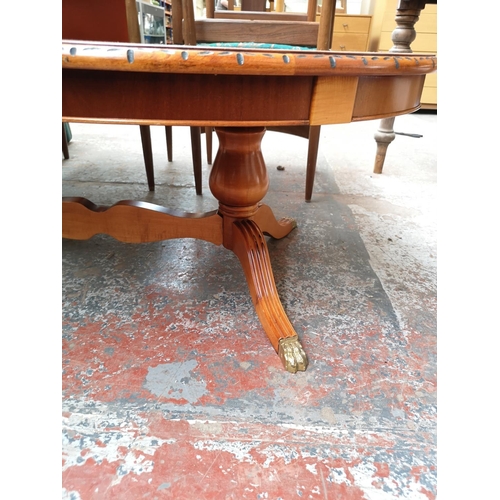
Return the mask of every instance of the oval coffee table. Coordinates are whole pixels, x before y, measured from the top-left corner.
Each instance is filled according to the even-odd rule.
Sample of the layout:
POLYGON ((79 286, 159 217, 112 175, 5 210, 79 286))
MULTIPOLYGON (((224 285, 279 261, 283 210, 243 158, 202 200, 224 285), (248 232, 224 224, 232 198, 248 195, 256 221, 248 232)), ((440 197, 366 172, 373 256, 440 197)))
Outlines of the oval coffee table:
POLYGON ((62 40, 62 120, 68 122, 155 125, 214 126, 219 139, 219 149, 210 174, 209 186, 219 205, 218 210, 209 213, 189 214, 140 201, 120 201, 110 207, 98 207, 85 198, 63 198, 63 238, 87 239, 101 232, 124 242, 149 242, 175 238, 197 238, 225 247, 235 253, 241 262, 258 316, 265 331, 287 370, 293 373, 307 368, 307 357, 278 297, 265 237, 283 238, 297 226, 291 218, 276 219, 270 206, 261 203, 268 189, 268 177, 260 146, 266 127, 332 124, 389 117, 409 113, 418 109, 425 75, 437 70, 437 59, 433 55, 270 50, 209 48, 178 46, 98 43, 62 40))

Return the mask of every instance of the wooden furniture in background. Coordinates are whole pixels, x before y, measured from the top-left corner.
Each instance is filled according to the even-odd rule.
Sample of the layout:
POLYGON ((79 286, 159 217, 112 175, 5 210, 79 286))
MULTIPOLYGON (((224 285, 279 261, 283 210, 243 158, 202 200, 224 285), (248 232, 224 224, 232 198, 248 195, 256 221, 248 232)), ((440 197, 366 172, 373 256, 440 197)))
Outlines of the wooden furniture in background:
MULTIPOLYGON (((241 0, 241 5, 240 10, 243 11, 262 11, 262 12, 266 11, 266 0, 241 0)), ((235 9, 230 9, 233 10, 235 9)))
POLYGON ((136 0, 136 6, 138 13, 141 41, 142 43, 157 44, 166 44, 166 32, 165 25, 166 19, 164 6, 156 5, 149 2, 149 0, 136 0))
MULTIPOLYGON (((415 29, 415 24, 419 19, 421 12, 426 6, 426 4, 433 4, 437 6, 437 0, 390 0, 398 2, 395 18, 396 27, 391 34, 392 45, 390 52, 396 54, 411 54, 413 51, 411 47, 413 41, 417 38, 417 33, 415 29)), ((374 136, 377 144, 376 155, 373 172, 376 173, 382 173, 387 151, 389 145, 395 138, 394 128, 395 116, 381 120, 379 127, 374 136)), ((419 45, 427 49, 432 46, 432 37, 428 37, 419 45)), ((429 75, 434 83, 436 74, 429 75)), ((387 43, 382 38, 381 43, 387 43)))
MULTIPOLYGON (((62 0, 62 39, 97 41, 124 42, 141 43, 141 38, 136 0, 108 0, 104 2, 100 0, 62 0)), ((150 125, 139 124, 146 172, 149 190, 154 191, 155 187, 153 157, 151 140, 150 125)), ((201 171, 202 166, 201 157, 200 132, 199 128, 192 128, 191 132, 193 165, 196 193, 202 194, 201 171)), ((172 126, 165 126, 168 161, 172 162, 172 126)), ((68 150, 64 145, 65 137, 63 133, 63 153, 65 158, 70 156, 68 150)))
POLYGON ((166 40, 166 44, 173 44, 173 33, 172 10, 172 5, 171 0, 162 0, 165 5, 165 18, 166 40))
MULTIPOLYGON (((437 4, 428 2, 418 15, 418 20, 414 25, 416 36, 411 43, 411 50, 415 52, 422 53, 437 54, 437 4)), ((388 51, 399 43, 406 43, 404 35, 402 42, 393 40, 393 33, 397 26, 398 21, 395 15, 398 4, 398 0, 387 0, 386 6, 384 10, 378 47, 378 51, 388 51)), ((421 109, 437 109, 437 72, 427 76, 422 94, 421 105, 421 109)), ((400 20, 399 34, 402 34, 405 27, 403 24, 404 19, 400 20)), ((408 18, 407 22, 412 23, 412 19, 408 18)))
POLYGON ((437 62, 434 56, 361 53, 353 54, 319 51, 270 50, 234 48, 171 47, 167 50, 153 46, 62 41, 62 120, 70 122, 187 125, 215 127, 219 138, 219 148, 209 179, 210 190, 219 203, 217 211, 201 214, 188 214, 143 202, 123 201, 109 207, 97 207, 84 198, 63 199, 63 238, 86 239, 103 232, 123 242, 143 242, 179 238, 195 238, 223 246, 234 253, 240 260, 255 308, 264 330, 287 370, 293 372, 306 369, 308 361, 297 335, 281 304, 274 279, 265 235, 281 239, 297 226, 293 218, 276 219, 271 208, 260 203, 268 191, 269 180, 260 145, 267 126, 321 125, 373 119, 403 114, 418 109, 425 76, 436 69, 437 62), (163 99, 156 99, 159 91, 163 99))
MULTIPOLYGON (((195 45, 199 43, 259 43, 306 47, 326 50, 331 49, 335 14, 335 0, 323 0, 320 22, 316 22, 317 10, 317 0, 309 0, 307 13, 268 12, 262 11, 237 11, 233 10, 221 11, 215 10, 214 0, 207 0, 206 5, 207 18, 195 20, 190 0, 183 0, 182 6, 184 44, 195 45)), ((308 152, 306 170, 305 200, 310 201, 312 197, 319 145, 321 126, 305 124, 296 126, 268 125, 268 130, 290 134, 308 139, 308 152)), ((211 151, 211 129, 207 127, 207 151, 211 151)), ((279 92, 270 97, 270 101, 279 98, 279 92)), ((182 0, 173 0, 174 4, 182 0)), ((180 10, 180 5, 174 8, 180 10)))
MULTIPOLYGON (((294 45, 327 50, 331 45, 335 12, 334 5, 334 0, 323 0, 323 15, 319 22, 316 21, 317 0, 308 0, 308 6, 307 13, 270 12, 254 11, 237 11, 233 10, 221 11, 215 11, 215 0, 207 0, 206 5, 207 18, 194 20, 194 27, 195 43, 214 43, 221 42, 281 44, 286 45, 294 45)), ((189 5, 183 0, 183 19, 186 26, 192 25, 189 5)), ((184 35, 184 43, 190 43, 193 41, 186 41, 186 35, 184 35)))
POLYGON ((346 13, 346 6, 347 0, 336 0, 336 5, 335 10, 336 8, 336 13, 339 14, 346 13))
POLYGON ((340 14, 336 13, 333 33, 332 50, 339 51, 367 51, 369 39, 371 16, 367 15, 356 15, 340 14))

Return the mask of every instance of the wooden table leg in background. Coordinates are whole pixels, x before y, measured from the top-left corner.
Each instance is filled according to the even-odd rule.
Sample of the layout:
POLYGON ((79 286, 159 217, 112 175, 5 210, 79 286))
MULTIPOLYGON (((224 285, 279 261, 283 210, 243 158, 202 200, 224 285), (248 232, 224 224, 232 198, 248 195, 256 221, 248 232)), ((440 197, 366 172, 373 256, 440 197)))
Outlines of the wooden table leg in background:
POLYGON ((62 150, 64 159, 69 159, 68 136, 67 138, 67 136, 65 127, 65 123, 63 121, 62 126, 62 150))
POLYGON ((87 239, 97 234, 108 234, 123 242, 138 243, 180 238, 194 238, 225 246, 236 254, 242 265, 257 314, 266 333, 288 372, 294 372, 306 370, 308 361, 296 334, 283 308, 276 289, 264 233, 278 239, 286 236, 297 226, 292 218, 276 219, 270 207, 260 203, 267 191, 269 183, 267 173, 260 146, 265 131, 264 127, 253 128, 216 128, 219 139, 219 148, 210 176, 210 189, 219 202, 219 211, 199 214, 189 214, 144 202, 132 201, 121 201, 110 207, 98 207, 85 198, 63 198, 63 237, 74 239, 87 239))

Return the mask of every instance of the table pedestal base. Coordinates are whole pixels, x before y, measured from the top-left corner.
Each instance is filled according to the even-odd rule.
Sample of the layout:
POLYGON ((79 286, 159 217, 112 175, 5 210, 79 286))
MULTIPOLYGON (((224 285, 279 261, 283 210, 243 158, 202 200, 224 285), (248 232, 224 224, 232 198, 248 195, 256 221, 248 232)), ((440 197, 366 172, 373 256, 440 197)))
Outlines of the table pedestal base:
POLYGON ((260 147, 265 128, 216 128, 219 139, 219 148, 210 176, 210 189, 219 202, 218 211, 201 214, 188 214, 144 202, 122 201, 108 208, 98 207, 84 198, 63 198, 63 237, 74 239, 87 239, 99 233, 108 234, 121 241, 134 243, 191 237, 222 245, 236 254, 243 268, 255 308, 263 328, 287 371, 293 373, 306 370, 308 361, 296 334, 282 306, 276 287, 264 234, 278 239, 286 236, 297 226, 292 218, 276 219, 271 208, 260 203, 267 191, 269 182, 260 147))

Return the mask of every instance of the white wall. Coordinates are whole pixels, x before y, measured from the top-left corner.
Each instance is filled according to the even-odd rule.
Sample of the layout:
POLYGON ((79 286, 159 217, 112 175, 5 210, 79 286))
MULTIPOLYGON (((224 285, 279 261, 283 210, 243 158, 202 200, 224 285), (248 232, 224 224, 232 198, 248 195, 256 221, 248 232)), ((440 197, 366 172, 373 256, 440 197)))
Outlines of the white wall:
MULTIPOLYGON (((373 8, 377 0, 346 0, 347 9, 346 10, 347 14, 359 15, 360 14, 367 15, 371 15, 373 12, 373 8)), ((299 12, 307 12, 307 0, 285 0, 285 10, 299 12)))
POLYGON ((357 15, 361 14, 361 9, 363 1, 364 0, 347 0, 346 13, 348 14, 352 14, 357 15))
POLYGON ((347 0, 348 9, 348 13, 366 15, 373 15, 374 10, 376 3, 385 0, 347 0), (357 10, 357 12, 349 12, 351 2, 353 4, 353 8, 357 10))

